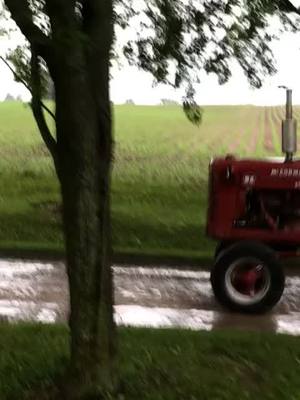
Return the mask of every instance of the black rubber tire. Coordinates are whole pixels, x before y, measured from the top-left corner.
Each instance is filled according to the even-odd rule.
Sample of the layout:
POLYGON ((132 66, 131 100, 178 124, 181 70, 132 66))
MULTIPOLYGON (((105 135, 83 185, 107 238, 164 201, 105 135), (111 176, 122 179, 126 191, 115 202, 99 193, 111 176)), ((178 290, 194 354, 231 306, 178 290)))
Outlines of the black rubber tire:
POLYGON ((232 243, 225 241, 220 241, 217 245, 215 249, 214 258, 215 262, 220 255, 220 254, 224 252, 232 243))
POLYGON ((232 311, 246 313, 265 313, 275 306, 281 298, 285 284, 285 278, 282 267, 275 252, 270 248, 260 243, 247 241, 241 241, 232 245, 219 254, 211 271, 211 283, 214 294, 218 301, 224 306, 232 311), (261 261, 265 268, 267 268, 270 275, 270 286, 263 298, 257 302, 249 305, 241 304, 236 301, 231 297, 226 289, 225 276, 227 270, 235 260, 245 257, 252 257, 261 261))

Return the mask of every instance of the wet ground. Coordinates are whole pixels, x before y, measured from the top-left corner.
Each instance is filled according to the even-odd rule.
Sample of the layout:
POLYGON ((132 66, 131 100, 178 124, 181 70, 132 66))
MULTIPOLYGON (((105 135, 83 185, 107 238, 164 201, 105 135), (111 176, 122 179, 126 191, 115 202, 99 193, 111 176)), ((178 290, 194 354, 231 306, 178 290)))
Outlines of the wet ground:
MULTIPOLYGON (((295 275, 295 270, 287 270, 286 288, 281 301, 270 313, 262 316, 250 316, 228 313, 218 305, 213 297, 209 281, 209 272, 163 268, 123 267, 113 266, 115 285, 115 316, 117 323, 125 325, 159 327, 174 326, 208 330, 229 327, 251 330, 258 330, 271 331, 300 335, 300 276, 295 275)), ((68 313, 68 291, 64 265, 58 262, 52 263, 43 263, 24 261, 0 260, 0 319, 9 321, 26 320, 45 322, 66 322, 68 313)))

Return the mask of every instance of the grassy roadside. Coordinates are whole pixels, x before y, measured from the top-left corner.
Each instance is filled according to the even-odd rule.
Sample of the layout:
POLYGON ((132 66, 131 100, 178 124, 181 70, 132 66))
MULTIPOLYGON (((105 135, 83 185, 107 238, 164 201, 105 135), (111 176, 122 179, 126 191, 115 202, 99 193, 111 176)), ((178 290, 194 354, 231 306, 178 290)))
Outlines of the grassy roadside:
MULTIPOLYGON (((151 266, 151 265, 172 267, 173 266, 203 268, 211 266, 213 259, 213 251, 187 251, 175 250, 153 249, 150 250, 121 248, 122 249, 115 249, 112 259, 113 264, 122 264, 151 266)), ((65 255, 63 247, 59 245, 57 246, 36 242, 8 242, 2 241, 0 244, 0 258, 20 259, 50 261, 64 261, 65 255)))
MULTIPOLYGON (((194 262, 207 263, 216 245, 205 236, 207 197, 207 181, 208 165, 211 157, 233 151, 244 156, 266 155, 263 143, 265 121, 258 127, 259 116, 272 111, 268 108, 249 106, 204 106, 203 122, 199 128, 188 122, 180 107, 116 106, 114 110, 116 148, 112 186, 112 229, 114 250, 118 260, 127 255, 149 259, 157 257, 182 260, 187 258, 194 262), (254 135, 259 128, 259 136, 254 135)), ((22 252, 62 253, 63 247, 60 212, 61 204, 58 185, 51 159, 38 133, 29 108, 18 102, 0 102, 0 250, 5 251, 12 249, 22 252)))
MULTIPOLYGON (((179 107, 115 106, 115 126, 116 150, 113 174, 112 201, 112 229, 114 250, 118 254, 138 254, 165 255, 171 257, 197 253, 197 258, 212 248, 211 242, 204 236, 207 190, 207 170, 213 144, 218 132, 218 124, 225 120, 228 132, 235 114, 231 111, 229 115, 224 107, 207 107, 203 125, 200 129, 190 124, 179 107)), ((56 252, 62 250, 63 242, 61 228, 59 187, 53 168, 52 161, 39 136, 29 108, 17 102, 0 103, 0 195, 0 248, 4 250, 10 247, 22 250, 37 249, 56 252)), ((241 117, 245 114, 241 106, 241 117)))
MULTIPOLYGON (((300 390, 299 370, 300 356, 300 338, 282 335, 221 331, 215 332, 199 332, 170 330, 128 329, 121 328, 120 333, 120 367, 125 385, 122 399, 127 400, 234 400, 295 400, 299 398, 300 390)), ((2 325, 0 327, 0 400, 51 400, 49 387, 53 386, 53 382, 60 376, 67 361, 67 332, 64 327, 35 325, 2 325)))

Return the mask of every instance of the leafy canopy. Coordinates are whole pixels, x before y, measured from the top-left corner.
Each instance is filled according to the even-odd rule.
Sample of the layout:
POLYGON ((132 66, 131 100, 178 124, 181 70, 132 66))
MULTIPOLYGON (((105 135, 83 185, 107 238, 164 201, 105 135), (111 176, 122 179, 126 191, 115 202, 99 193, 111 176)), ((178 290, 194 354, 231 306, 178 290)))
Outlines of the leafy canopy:
MULTIPOLYGON (((111 61, 120 56, 118 38, 122 36, 121 30, 127 29, 136 31, 134 38, 121 45, 122 53, 131 65, 135 65, 152 74, 155 83, 163 83, 171 85, 175 88, 184 88, 186 94, 183 100, 184 109, 191 120, 199 123, 201 119, 201 111, 194 102, 195 84, 200 82, 199 76, 203 72, 216 74, 220 84, 227 82, 231 75, 230 65, 232 59, 236 59, 243 70, 251 85, 257 88, 261 87, 263 75, 272 74, 276 71, 270 44, 275 37, 270 29, 271 15, 281 23, 282 29, 297 31, 300 25, 298 11, 288 0, 149 0, 142 2, 138 0, 112 0, 114 9, 113 19, 115 44, 111 52, 111 61)), ((42 39, 51 41, 53 27, 50 10, 53 6, 58 7, 58 0, 3 0, 6 6, 30 43, 42 39)), ((67 0, 68 8, 74 13, 68 17, 75 19, 76 31, 71 40, 81 41, 85 46, 90 46, 88 34, 90 26, 94 22, 91 16, 91 0, 67 0)), ((17 76, 30 87, 30 49, 19 47, 8 57, 16 69, 17 76)), ((39 54, 42 60, 44 54, 39 54)), ((49 81, 44 77, 43 82, 49 81)))

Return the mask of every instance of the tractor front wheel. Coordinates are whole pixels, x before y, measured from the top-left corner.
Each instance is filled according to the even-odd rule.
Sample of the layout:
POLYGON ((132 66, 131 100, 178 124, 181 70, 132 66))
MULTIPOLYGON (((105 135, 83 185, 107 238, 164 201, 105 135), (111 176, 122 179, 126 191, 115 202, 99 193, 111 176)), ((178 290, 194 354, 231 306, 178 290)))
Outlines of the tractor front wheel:
POLYGON ((211 271, 211 282, 213 291, 218 301, 226 307, 234 311, 248 313, 264 313, 271 309, 280 299, 284 290, 285 280, 283 271, 280 263, 274 251, 268 247, 262 244, 254 242, 239 242, 230 246, 219 254, 211 271))

